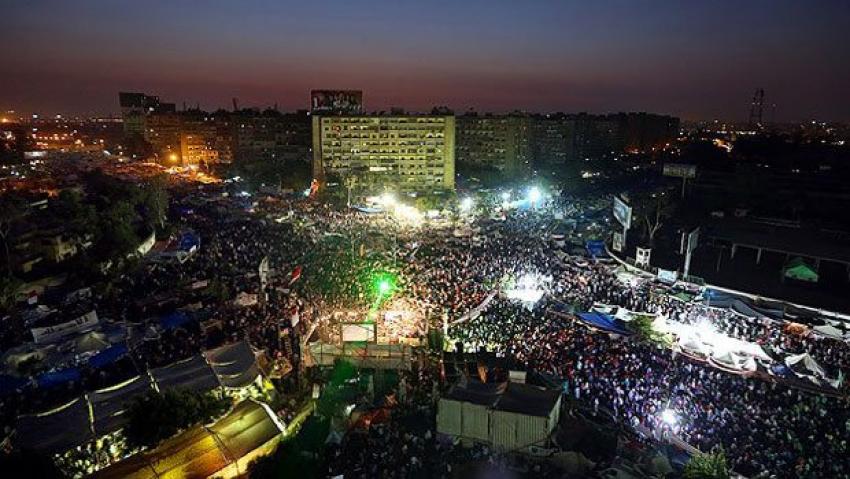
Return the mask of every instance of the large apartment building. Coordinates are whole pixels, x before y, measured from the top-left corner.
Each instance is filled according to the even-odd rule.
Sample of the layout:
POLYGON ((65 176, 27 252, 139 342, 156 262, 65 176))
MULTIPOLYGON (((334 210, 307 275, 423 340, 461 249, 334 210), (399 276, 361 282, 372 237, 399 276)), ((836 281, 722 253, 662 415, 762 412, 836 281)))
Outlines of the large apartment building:
POLYGON ((531 157, 530 145, 531 121, 527 115, 491 115, 467 114, 456 118, 457 139, 456 150, 456 160, 458 164, 490 167, 511 175, 527 173, 530 169, 531 157))
POLYGON ((393 114, 377 115, 313 116, 313 176, 322 180, 334 174, 342 179, 353 175, 363 187, 377 190, 386 187, 407 191, 430 191, 454 188, 455 162, 455 117, 450 115, 422 115, 393 114))

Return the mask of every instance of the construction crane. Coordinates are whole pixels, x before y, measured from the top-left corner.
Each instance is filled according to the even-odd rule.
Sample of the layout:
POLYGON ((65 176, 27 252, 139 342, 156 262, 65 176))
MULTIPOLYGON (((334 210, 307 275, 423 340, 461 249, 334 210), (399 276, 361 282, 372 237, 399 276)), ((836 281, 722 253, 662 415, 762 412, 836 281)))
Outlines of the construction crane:
POLYGON ((754 94, 749 115, 749 126, 760 129, 762 129, 763 123, 764 90, 761 88, 757 88, 754 94))

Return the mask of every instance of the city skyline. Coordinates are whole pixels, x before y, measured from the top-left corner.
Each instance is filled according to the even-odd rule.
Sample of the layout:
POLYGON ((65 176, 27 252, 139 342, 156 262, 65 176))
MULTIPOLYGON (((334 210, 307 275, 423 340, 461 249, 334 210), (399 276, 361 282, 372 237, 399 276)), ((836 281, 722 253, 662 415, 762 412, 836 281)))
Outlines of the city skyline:
POLYGON ((543 2, 534 9, 504 2, 417 3, 376 1, 351 5, 339 1, 308 5, 260 1, 205 5, 202 10, 185 3, 124 4, 96 1, 73 3, 41 1, 9 4, 0 25, 19 51, 0 66, 4 86, 0 107, 46 114, 117 114, 117 91, 149 91, 167 100, 207 109, 230 108, 234 96, 242 106, 267 107, 277 103, 284 111, 307 108, 311 88, 346 88, 363 90, 366 110, 387 110, 395 106, 421 112, 442 104, 460 113, 472 108, 478 111, 587 112, 647 111, 675 115, 687 120, 710 119, 745 120, 755 88, 765 89, 765 120, 778 122, 805 120, 847 121, 850 104, 842 88, 850 82, 850 64, 846 61, 850 39, 840 23, 850 8, 837 2, 747 2, 744 6, 722 1, 704 5, 658 2, 642 5, 616 1, 591 4, 572 2, 543 2))

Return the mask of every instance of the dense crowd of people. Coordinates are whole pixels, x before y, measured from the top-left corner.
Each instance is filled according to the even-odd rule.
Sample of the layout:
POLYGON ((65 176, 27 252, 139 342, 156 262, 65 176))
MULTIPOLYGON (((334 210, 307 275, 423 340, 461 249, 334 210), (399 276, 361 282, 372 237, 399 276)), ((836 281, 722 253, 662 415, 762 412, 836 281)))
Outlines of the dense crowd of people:
MULTIPOLYGON (((197 252, 185 263, 147 261, 120 276, 88 300, 101 317, 136 328, 142 339, 132 341, 130 355, 116 366, 87 373, 82 380, 48 392, 30 387, 16 396, 1 399, 7 428, 15 414, 43 411, 86 391, 114 384, 150 368, 163 366, 225 343, 247 340, 274 360, 284 361, 299 368, 302 341, 333 336, 330 311, 367 311, 375 304, 370 282, 376 273, 392 275, 396 280, 394 295, 419 310, 418 318, 444 318, 450 342, 460 341, 470 350, 484 347, 505 356, 509 361, 557 381, 573 400, 595 411, 606 411, 625 427, 658 435, 672 433, 704 451, 722 445, 735 471, 753 477, 849 477, 850 409, 844 397, 804 392, 779 383, 732 374, 672 353, 667 349, 590 330, 563 315, 553 315, 548 308, 555 301, 582 312, 600 304, 662 315, 685 323, 710 322, 719 332, 762 345, 770 354, 807 352, 834 373, 850 367, 850 349, 844 342, 788 333, 777 320, 739 315, 700 304, 672 299, 663 286, 649 280, 623 281, 608 264, 565 252, 552 239, 554 209, 578 219, 597 212, 598 198, 556 198, 546 207, 515 210, 494 218, 487 214, 428 231, 399 224, 381 215, 344 212, 297 200, 279 200, 253 206, 252 212, 220 199, 201 201, 189 197, 177 199, 173 213, 179 228, 190 229, 203 241, 197 252), (545 297, 534 305, 497 295, 477 314, 468 314, 508 282, 526 274, 541 279, 545 297), (175 328, 163 328, 155 319, 179 307, 194 319, 175 328), (261 291, 259 264, 268 257, 272 273, 261 291), (244 305, 233 300, 242 294, 257 299, 244 305), (677 420, 662 417, 664 411, 673 411, 677 420)), ((493 453, 479 448, 465 450, 438 438, 433 427, 411 429, 404 426, 407 416, 434 417, 435 397, 429 387, 434 377, 416 379, 418 398, 393 413, 396 420, 348 437, 329 451, 328 473, 357 477, 452 477, 453 467, 466 461, 495 461, 493 453)), ((16 319, 4 326, 25 327, 16 319)), ((403 325, 399 331, 425 331, 403 325)))

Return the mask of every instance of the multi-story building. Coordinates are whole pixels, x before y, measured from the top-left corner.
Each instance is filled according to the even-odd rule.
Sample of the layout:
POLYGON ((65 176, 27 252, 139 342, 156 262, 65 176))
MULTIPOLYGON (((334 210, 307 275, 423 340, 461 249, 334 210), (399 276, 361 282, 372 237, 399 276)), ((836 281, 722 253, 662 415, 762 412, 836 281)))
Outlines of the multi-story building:
POLYGON ((575 117, 561 113, 556 114, 539 115, 532 117, 532 135, 531 146, 532 156, 536 165, 547 167, 561 167, 574 157, 575 117))
POLYGON ((467 114, 456 118, 456 160, 458 164, 484 166, 494 168, 509 174, 522 174, 529 171, 531 155, 530 148, 530 117, 523 115, 488 115, 467 114))
POLYGON ((182 164, 181 140, 182 130, 182 120, 180 115, 175 112, 158 112, 158 113, 147 115, 145 119, 146 128, 144 138, 150 144, 153 149, 154 154, 160 162, 169 166, 176 166, 182 164))
POLYGON ((180 114, 180 160, 183 165, 194 165, 208 167, 213 164, 220 163, 230 163, 233 159, 233 136, 232 125, 229 117, 226 113, 211 115, 205 112, 194 110, 180 114))
POLYGON ((119 101, 123 122, 124 132, 126 136, 144 136, 146 133, 146 120, 149 115, 156 112, 175 112, 175 105, 172 103, 161 103, 158 96, 151 96, 143 93, 125 92, 119 92, 119 101))
POLYGON ((238 161, 277 161, 281 162, 294 161, 309 161, 310 143, 311 139, 310 130, 311 126, 310 119, 306 111, 302 110, 297 112, 283 114, 271 111, 260 113, 241 112, 232 119, 234 125, 236 157, 238 161))
POLYGON ((532 155, 535 163, 541 166, 550 166, 557 167, 576 161, 595 160, 614 157, 624 152, 647 152, 664 146, 678 136, 679 120, 674 117, 639 112, 598 115, 583 113, 567 115, 562 113, 536 116, 533 119, 532 155))
POLYGON ((380 115, 313 116, 313 168, 314 178, 325 179, 332 174, 340 177, 355 176, 364 187, 377 191, 382 188, 388 187, 406 191, 430 191, 454 188, 455 160, 455 117, 450 115, 393 115, 380 115))
POLYGON ((663 147, 678 137, 680 120, 676 117, 639 112, 633 113, 619 114, 624 117, 625 129, 624 137, 625 149, 632 152, 645 152, 663 147))

